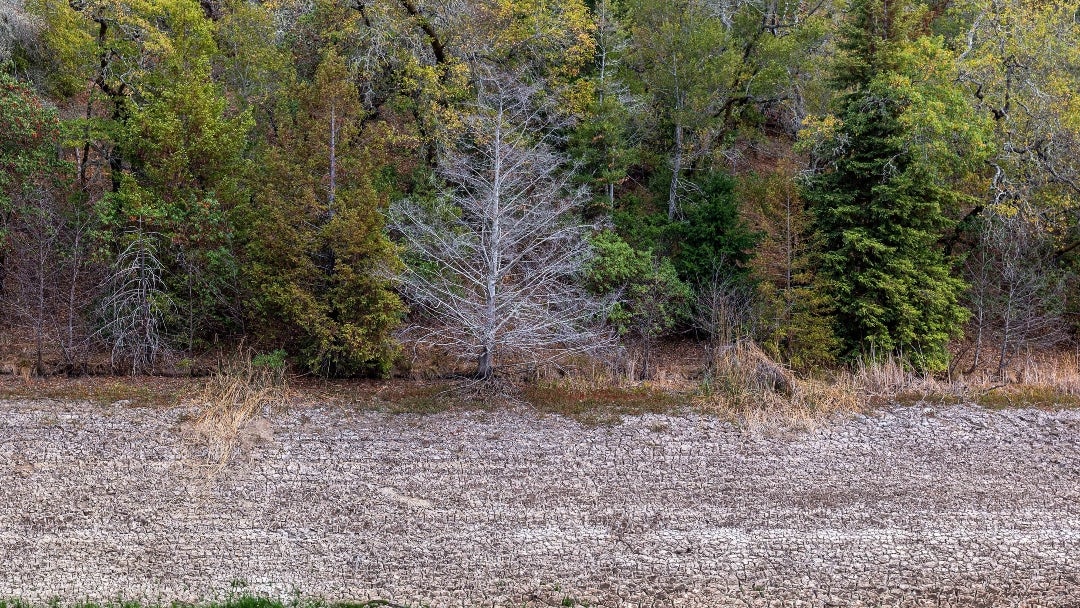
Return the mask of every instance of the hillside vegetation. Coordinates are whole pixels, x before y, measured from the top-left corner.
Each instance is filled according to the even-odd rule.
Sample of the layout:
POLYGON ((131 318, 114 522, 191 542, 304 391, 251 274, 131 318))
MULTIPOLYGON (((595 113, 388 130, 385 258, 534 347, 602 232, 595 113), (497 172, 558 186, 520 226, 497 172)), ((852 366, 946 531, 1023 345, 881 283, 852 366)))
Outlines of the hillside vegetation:
POLYGON ((1080 5, 1076 1, 966 0, 733 0, 372 0, 0 0, 0 368, 13 374, 196 373, 218 354, 243 344, 277 365, 326 378, 453 375, 536 381, 568 376, 595 386, 676 378, 708 395, 767 394, 791 401, 834 398, 821 382, 849 369, 864 390, 893 369, 900 384, 977 378, 989 387, 1018 380, 1076 390, 1076 272, 1080 247, 1080 5))

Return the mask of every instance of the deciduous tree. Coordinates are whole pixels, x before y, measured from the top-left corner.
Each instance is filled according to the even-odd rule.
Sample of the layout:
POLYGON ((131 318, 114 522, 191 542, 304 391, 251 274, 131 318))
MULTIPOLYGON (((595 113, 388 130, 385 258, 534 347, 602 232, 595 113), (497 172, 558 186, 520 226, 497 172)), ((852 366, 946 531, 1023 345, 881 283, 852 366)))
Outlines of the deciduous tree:
POLYGON ((407 268, 401 279, 406 298, 427 315, 428 324, 417 329, 419 341, 449 349, 459 357, 475 359, 477 377, 488 378, 508 362, 534 362, 596 347, 603 334, 598 325, 603 316, 600 302, 579 286, 580 275, 591 254, 586 238, 590 228, 580 222, 580 209, 587 195, 580 187, 573 187, 565 159, 554 151, 553 108, 540 106, 536 88, 506 76, 479 83, 477 103, 465 118, 465 135, 440 161, 439 172, 448 187, 432 201, 404 199, 391 209, 391 227, 407 250, 407 268))

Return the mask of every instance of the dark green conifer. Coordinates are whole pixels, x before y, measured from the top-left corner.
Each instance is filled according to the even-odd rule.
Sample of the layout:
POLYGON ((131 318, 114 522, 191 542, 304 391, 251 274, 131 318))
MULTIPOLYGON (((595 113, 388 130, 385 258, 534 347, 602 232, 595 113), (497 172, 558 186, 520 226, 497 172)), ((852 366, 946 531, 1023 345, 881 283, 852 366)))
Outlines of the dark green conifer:
POLYGON ((922 101, 900 85, 910 81, 914 63, 907 60, 915 8, 901 0, 853 0, 840 45, 842 52, 834 70, 834 85, 838 91, 836 115, 840 120, 832 135, 829 169, 811 178, 803 193, 812 213, 819 274, 833 301, 835 330, 848 357, 898 355, 922 369, 941 369, 948 363, 947 341, 958 334, 967 314, 958 302, 964 283, 951 275, 951 263, 938 244, 944 232, 953 225, 946 214, 963 196, 938 176, 918 150, 910 124, 903 116, 922 101))

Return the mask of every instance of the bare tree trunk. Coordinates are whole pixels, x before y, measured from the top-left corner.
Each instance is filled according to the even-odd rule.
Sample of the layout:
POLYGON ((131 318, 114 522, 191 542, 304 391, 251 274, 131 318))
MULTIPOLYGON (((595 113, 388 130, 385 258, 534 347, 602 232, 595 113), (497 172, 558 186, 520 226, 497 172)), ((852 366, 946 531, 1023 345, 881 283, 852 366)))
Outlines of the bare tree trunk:
POLYGON ((88 184, 87 169, 91 147, 90 121, 93 116, 93 110, 94 96, 90 95, 87 99, 85 115, 85 125, 83 128, 84 143, 80 154, 78 148, 76 148, 76 154, 78 165, 79 184, 84 191, 88 191, 88 184))
POLYGON ((63 348, 66 365, 70 368, 74 366, 75 319, 76 309, 76 296, 78 285, 81 239, 81 227, 76 227, 76 231, 72 254, 72 262, 70 282, 68 286, 67 311, 66 343, 63 348))
POLYGON ((409 331, 420 335, 418 340, 450 350, 475 367, 476 377, 491 378, 508 357, 533 363, 575 352, 591 351, 611 343, 613 338, 601 322, 606 304, 574 281, 592 254, 586 239, 590 228, 578 222, 587 190, 572 184, 565 159, 553 151, 547 141, 555 136, 556 124, 535 110, 536 90, 513 78, 492 78, 480 84, 478 95, 479 112, 468 115, 467 125, 476 137, 462 138, 439 162, 440 173, 451 185, 444 200, 432 205, 402 198, 391 206, 388 227, 417 257, 433 265, 437 272, 429 272, 422 267, 407 267, 400 278, 403 290, 414 306, 429 313, 438 323, 412 326, 409 331))
POLYGON ((441 64, 446 63, 447 59, 443 42, 440 38, 429 20, 424 17, 416 5, 410 0, 400 0, 402 6, 410 16, 416 19, 419 26, 429 38, 429 43, 437 64, 441 64))
MULTIPOLYGON (((609 8, 607 0, 602 0, 601 4, 597 7, 596 11, 603 23, 597 30, 598 35, 600 59, 599 88, 599 101, 602 106, 606 97, 607 85, 608 44, 606 24, 610 17, 609 8)), ((608 181, 605 186, 608 202, 609 209, 614 209, 614 182, 608 181)))
POLYGON ((477 361, 477 377, 481 379, 487 379, 491 378, 494 372, 493 357, 492 351, 485 345, 483 350, 477 361))
POLYGON ((1012 304, 1013 306, 1012 290, 1010 289, 1009 297, 1004 316, 1004 325, 1002 334, 998 368, 998 375, 1001 380, 1005 382, 1005 371, 1008 361, 1008 350, 1012 337, 1012 304))
POLYGON ((641 380, 648 380, 651 373, 651 367, 650 363, 652 347, 652 339, 649 337, 645 337, 641 342, 642 354, 641 358, 642 363, 638 379, 641 380))
POLYGON ((35 352, 35 375, 44 376, 44 363, 43 359, 46 307, 45 301, 47 285, 47 261, 49 256, 55 253, 51 247, 46 247, 44 242, 38 253, 37 267, 36 304, 34 324, 35 352))
POLYGON ((985 308, 980 306, 977 313, 977 325, 974 355, 970 373, 977 369, 979 363, 981 358, 981 353, 984 335, 985 319, 985 308))
POLYGON ((500 102, 494 130, 493 163, 490 220, 487 248, 488 254, 485 282, 485 320, 481 354, 478 363, 477 375, 481 378, 490 378, 493 373, 494 361, 494 348, 497 314, 497 280, 500 275, 501 243, 501 195, 503 176, 503 156, 502 151, 504 110, 500 102))
POLYGON ((486 318, 484 324, 482 343, 482 350, 478 360, 477 376, 484 379, 490 378, 493 374, 494 362, 495 323, 497 318, 496 285, 496 275, 492 272, 487 278, 486 285, 485 302, 486 318))
POLYGON ((668 219, 671 221, 675 220, 678 214, 678 190, 682 167, 683 126, 677 122, 675 128, 675 142, 673 150, 672 165, 672 175, 669 188, 668 213, 668 219))

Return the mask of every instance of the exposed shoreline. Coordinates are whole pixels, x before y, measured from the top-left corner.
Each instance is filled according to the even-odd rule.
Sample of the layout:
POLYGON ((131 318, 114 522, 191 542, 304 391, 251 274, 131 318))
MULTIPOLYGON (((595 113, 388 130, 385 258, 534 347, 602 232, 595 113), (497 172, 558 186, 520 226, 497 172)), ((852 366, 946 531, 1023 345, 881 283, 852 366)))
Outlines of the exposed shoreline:
POLYGON ((297 593, 333 600, 380 598, 442 606, 558 605, 566 599, 608 606, 796 605, 996 605, 1062 606, 1080 603, 1080 411, 899 407, 828 423, 811 432, 751 436, 727 422, 705 416, 635 415, 616 425, 585 426, 563 417, 506 411, 395 415, 337 407, 293 408, 245 431, 241 452, 218 474, 205 466, 205 448, 191 432, 188 408, 136 408, 53 401, 3 401, 0 409, 0 596, 31 600, 134 599, 156 602, 207 600, 234 592, 290 597, 297 593))

